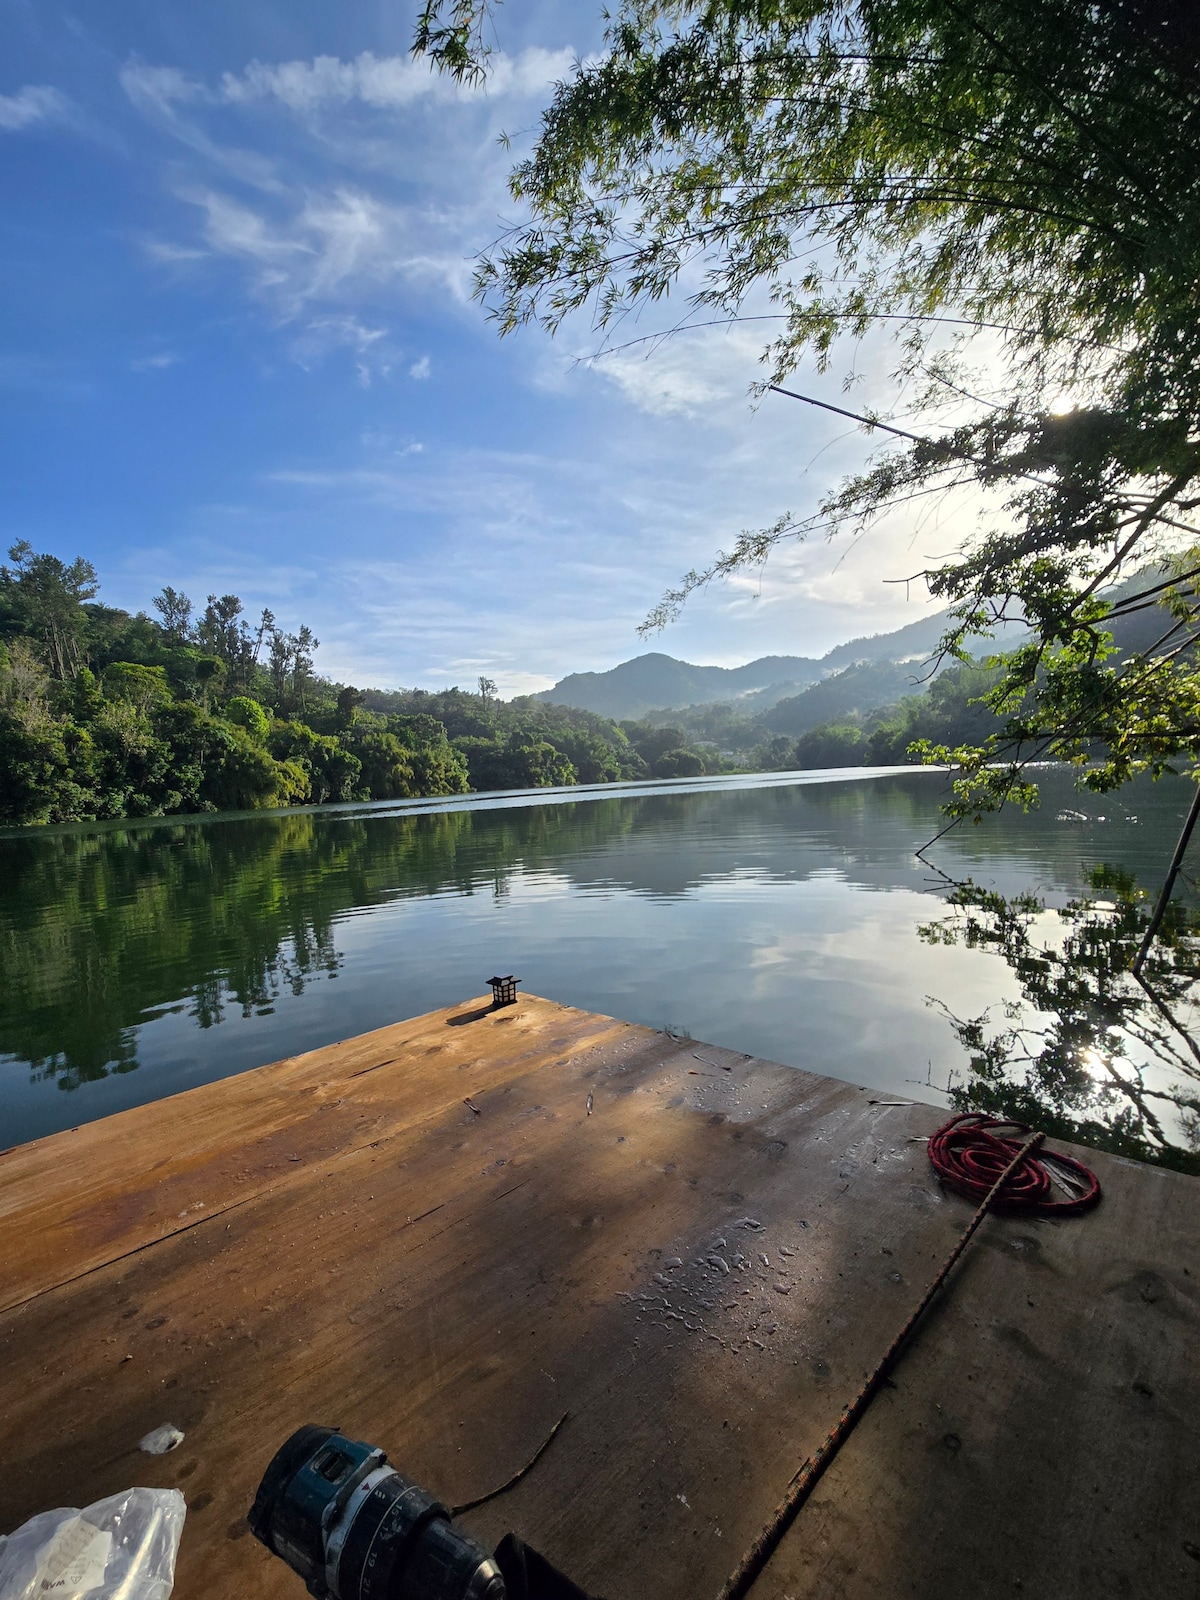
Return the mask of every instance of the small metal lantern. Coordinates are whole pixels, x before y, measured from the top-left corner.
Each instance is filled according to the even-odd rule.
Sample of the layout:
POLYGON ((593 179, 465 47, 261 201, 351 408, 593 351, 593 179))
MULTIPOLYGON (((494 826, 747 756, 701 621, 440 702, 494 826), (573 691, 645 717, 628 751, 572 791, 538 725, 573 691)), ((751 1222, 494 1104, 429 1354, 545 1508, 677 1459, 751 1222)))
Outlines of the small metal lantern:
POLYGON ((493 992, 493 1006, 498 1007, 515 1004, 517 1000, 516 988, 521 979, 512 975, 502 976, 493 976, 488 980, 493 992))

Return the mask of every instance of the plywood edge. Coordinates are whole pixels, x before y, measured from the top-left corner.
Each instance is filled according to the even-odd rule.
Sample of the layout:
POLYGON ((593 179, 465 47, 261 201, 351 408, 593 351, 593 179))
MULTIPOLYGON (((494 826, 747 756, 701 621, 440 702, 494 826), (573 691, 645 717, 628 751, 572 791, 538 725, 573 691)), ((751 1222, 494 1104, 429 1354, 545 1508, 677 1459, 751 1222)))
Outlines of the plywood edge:
POLYGON ((398 1051, 414 1047, 427 1034, 437 1033, 460 1016, 485 1013, 498 1016, 534 1013, 541 1023, 543 1009, 565 1016, 617 1022, 531 995, 523 995, 516 1010, 493 1013, 486 997, 476 997, 279 1059, 54 1133, 0 1151, 0 1209, 6 1190, 33 1177, 52 1181, 81 1158, 122 1139, 141 1137, 159 1124, 175 1126, 201 1122, 205 1114, 236 1106, 240 1112, 279 1092, 350 1081, 379 1064, 370 1059, 388 1050, 398 1051))
POLYGON ((605 1053, 622 1038, 653 1040, 651 1030, 525 995, 518 1006, 495 1011, 482 996, 301 1054, 37 1141, 0 1165, 0 1256, 6 1263, 2 1311, 11 1311, 35 1297, 225 1214, 268 1192, 306 1181, 330 1163, 444 1113, 448 1107, 547 1065, 563 1065, 600 1047, 605 1053))

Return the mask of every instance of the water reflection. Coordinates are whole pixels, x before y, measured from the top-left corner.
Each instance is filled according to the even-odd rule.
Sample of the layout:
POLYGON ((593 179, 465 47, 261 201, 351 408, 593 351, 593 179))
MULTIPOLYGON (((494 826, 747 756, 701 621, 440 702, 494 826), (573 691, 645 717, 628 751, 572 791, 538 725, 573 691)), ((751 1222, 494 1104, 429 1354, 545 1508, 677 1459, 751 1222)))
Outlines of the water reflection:
MULTIPOLYGON (((924 1001, 936 993, 967 1023, 1001 1004, 1026 1004, 1024 968, 1004 959, 1018 941, 984 938, 985 908, 955 904, 956 930, 919 939, 948 887, 913 851, 939 829, 943 779, 932 771, 845 781, 764 782, 669 793, 629 792, 541 804, 487 802, 414 814, 387 808, 42 830, 0 840, 0 1147, 478 994, 492 971, 519 971, 540 994, 886 1090, 934 1099, 962 1058, 956 1038, 924 1001)), ((1191 794, 1186 785, 1148 787, 1090 817, 1065 776, 1050 774, 1042 813, 1000 817, 942 840, 935 856, 947 877, 1011 899, 1032 893, 1049 907, 1066 907, 1098 860, 1118 860, 1145 883, 1157 881, 1191 794), (1066 804, 1077 820, 1056 820, 1066 804)), ((1029 913, 1027 939, 1041 938, 1049 910, 1029 913)), ((1103 1031, 1079 1047, 1104 1052, 1103 1031)), ((1168 1139, 1185 1149, 1187 1140, 1172 1122, 1168 1139)))
POLYGON ((943 999, 934 999, 968 1058, 966 1080, 949 1091, 955 1107, 1013 1117, 1057 1136, 1200 1174, 1200 1047, 1197 1043, 1197 979, 1200 975, 1200 913, 1190 905, 1173 900, 1139 978, 1129 971, 1149 919, 1151 900, 1127 871, 1102 864, 1088 873, 1088 893, 1052 911, 1036 893, 1001 894, 968 880, 954 885, 947 895, 950 911, 919 929, 926 942, 943 947, 958 945, 998 956, 1017 979, 1021 997, 973 1016, 960 1016, 943 999))

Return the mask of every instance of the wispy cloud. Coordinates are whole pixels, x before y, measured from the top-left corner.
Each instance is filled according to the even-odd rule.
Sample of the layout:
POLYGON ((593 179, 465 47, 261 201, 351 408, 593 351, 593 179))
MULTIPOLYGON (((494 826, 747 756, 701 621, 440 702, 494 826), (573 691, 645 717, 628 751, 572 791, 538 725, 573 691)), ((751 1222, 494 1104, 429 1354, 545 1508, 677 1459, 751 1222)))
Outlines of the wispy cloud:
POLYGON ((142 247, 151 260, 164 265, 178 265, 195 262, 207 259, 212 254, 209 250, 190 245, 185 245, 152 237, 146 237, 141 241, 142 247))
POLYGON ((282 324, 294 322, 317 307, 344 310, 348 326, 363 298, 401 285, 446 290, 459 304, 469 297, 469 265, 464 248, 454 249, 455 221, 447 212, 387 201, 358 186, 342 183, 329 191, 291 194, 280 203, 253 205, 215 188, 185 189, 180 196, 201 210, 206 254, 238 261, 248 270, 250 289, 282 324))
MULTIPOLYGON (((200 212, 200 224, 193 237, 144 239, 145 253, 163 265, 237 263, 249 293, 287 333, 289 352, 304 365, 339 347, 353 351, 360 382, 379 376, 396 354, 384 341, 389 321, 405 313, 406 294, 433 295, 460 308, 471 299, 471 259, 490 233, 503 198, 504 157, 494 148, 493 106, 537 94, 571 66, 570 52, 534 49, 498 59, 486 94, 461 88, 406 58, 362 54, 346 62, 330 56, 273 64, 257 61, 210 84, 179 68, 131 60, 121 71, 121 83, 134 108, 192 153, 191 171, 174 163, 169 178, 177 197, 200 212), (421 101, 435 107, 448 99, 478 102, 479 112, 454 124, 449 136, 411 138, 396 169, 395 118, 421 101), (318 144, 262 125, 261 109, 271 107, 304 125, 322 124, 318 144), (379 131, 375 143, 348 132, 352 106, 379 131), (385 122, 393 153, 390 172, 377 159, 385 122), (440 158, 428 172, 408 158, 419 148, 430 161, 435 147, 440 158)), ((428 369, 408 358, 411 377, 424 377, 428 369)))
POLYGON ((177 354, 170 352, 159 352, 135 359, 129 364, 134 372, 141 373, 164 370, 178 363, 180 358, 177 354))
MULTIPOLYGON (((500 52, 492 58, 490 76, 483 85, 459 83, 406 56, 379 57, 368 51, 349 61, 327 55, 275 64, 252 61, 241 74, 226 73, 214 95, 230 105, 275 100, 297 113, 306 114, 328 105, 359 103, 378 110, 401 110, 424 98, 443 101, 481 98, 525 98, 542 95, 546 88, 569 73, 575 58, 570 50, 551 51, 534 46, 511 57, 500 52)), ((191 84, 182 92, 194 93, 191 84)))
POLYGON ((0 129, 7 131, 21 131, 40 124, 67 121, 70 116, 70 103, 62 93, 53 87, 44 85, 26 85, 12 95, 0 95, 0 129))
POLYGON ((161 127, 179 142, 238 181, 267 192, 277 192, 281 187, 274 159, 259 152, 224 143, 210 136, 199 118, 204 109, 215 102, 211 91, 200 81, 174 67, 153 65, 134 59, 121 68, 120 83, 132 105, 149 120, 161 127))
MULTIPOLYGON (((367 50, 349 61, 328 55, 279 63, 253 61, 240 73, 226 72, 214 87, 176 67, 131 60, 120 72, 122 87, 135 105, 164 119, 178 120, 182 108, 217 107, 248 107, 273 102, 304 118, 322 109, 358 105, 378 111, 402 112, 420 101, 449 102, 543 99, 548 88, 571 72, 575 59, 573 52, 532 47, 512 56, 499 52, 491 58, 489 75, 483 83, 458 82, 407 56, 377 56, 367 50)), ((55 93, 30 89, 22 94, 55 93)))
MULTIPOLYGON (((445 682, 465 661, 514 688, 647 649, 634 630, 664 588, 748 528, 771 523, 789 504, 803 514, 868 448, 856 429, 772 396, 753 413, 747 401, 769 327, 711 328, 590 358, 596 345, 580 320, 551 344, 535 332, 486 364, 506 387, 446 420, 404 386, 454 371, 459 339, 493 337, 469 304, 471 263, 512 205, 504 183, 512 156, 495 143, 502 117, 527 129, 550 84, 571 71, 571 52, 536 49, 497 57, 486 91, 458 85, 403 57, 375 53, 251 63, 217 77, 133 60, 121 75, 131 105, 161 137, 164 185, 177 202, 173 240, 157 217, 145 250, 180 279, 222 285, 250 304, 289 358, 307 371, 336 358, 363 389, 391 380, 385 421, 319 453, 278 454, 250 493, 264 542, 284 523, 297 543, 328 549, 331 529, 356 531, 311 586, 298 577, 295 598, 324 641, 325 668, 358 680, 445 682), (526 408, 538 447, 523 455, 470 447, 471 441, 501 435, 526 408)), ((894 625, 929 607, 923 595, 905 615, 903 592, 880 582, 919 565, 921 528, 910 518, 858 547, 829 546, 822 539, 778 551, 767 567, 699 595, 660 647, 696 660, 737 660, 791 649, 813 655, 854 634, 894 625)))

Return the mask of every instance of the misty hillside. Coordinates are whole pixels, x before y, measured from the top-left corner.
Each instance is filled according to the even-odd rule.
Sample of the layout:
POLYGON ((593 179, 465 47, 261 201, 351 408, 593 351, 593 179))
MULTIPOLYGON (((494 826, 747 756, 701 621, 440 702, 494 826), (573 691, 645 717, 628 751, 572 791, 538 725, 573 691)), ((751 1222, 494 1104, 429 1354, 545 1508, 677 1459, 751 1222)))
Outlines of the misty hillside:
POLYGON ((835 647, 823 657, 767 656, 735 668, 691 664, 656 651, 627 661, 605 672, 573 673, 536 697, 542 701, 580 708, 620 720, 641 718, 649 712, 735 701, 747 696, 747 710, 758 714, 856 663, 883 663, 925 658, 932 651, 945 628, 946 613, 939 613, 886 634, 857 638, 835 647))
MULTIPOLYGON (((723 707, 735 719, 746 719, 760 734, 798 736, 825 722, 864 714, 922 692, 929 675, 928 663, 947 624, 947 612, 940 612, 889 633, 858 637, 834 648, 820 658, 768 655, 736 668, 694 665, 655 651, 629 660, 606 672, 572 674, 534 699, 589 711, 621 721, 647 718, 656 723, 678 721, 723 743, 732 741, 732 729, 701 728, 701 707, 723 707)), ((1110 626, 1117 649, 1125 654, 1149 649, 1170 621, 1162 606, 1155 605, 1114 618, 1110 626)), ((977 654, 1014 649, 1028 637, 1023 625, 1009 624, 994 641, 974 641, 977 654)), ((1145 581, 1142 573, 1105 592, 1105 598, 1117 604, 1145 581)))
POLYGON ((941 611, 888 633, 855 638, 829 651, 820 661, 823 674, 861 662, 924 660, 935 650, 947 626, 948 612, 941 611))
POLYGON ((821 724, 864 715, 881 707, 892 705, 908 696, 920 693, 932 669, 917 662, 900 663, 860 661, 815 683, 796 695, 781 700, 760 719, 769 733, 798 736, 821 724))

